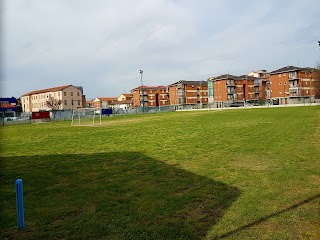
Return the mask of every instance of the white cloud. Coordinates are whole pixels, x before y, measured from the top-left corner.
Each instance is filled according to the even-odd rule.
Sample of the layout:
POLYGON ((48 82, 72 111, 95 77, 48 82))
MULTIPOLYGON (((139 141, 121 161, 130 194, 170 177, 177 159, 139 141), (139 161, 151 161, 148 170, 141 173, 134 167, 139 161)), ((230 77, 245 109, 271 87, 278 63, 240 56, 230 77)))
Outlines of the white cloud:
POLYGON ((320 38, 316 29, 320 22, 318 15, 320 4, 317 0, 295 1, 208 1, 141 0, 137 1, 121 0, 117 1, 55 0, 5 0, 3 6, 3 67, 2 96, 19 95, 31 90, 67 84, 82 85, 88 97, 107 96, 118 96, 121 92, 130 90, 140 84, 139 70, 144 68, 144 84, 149 85, 165 85, 183 79, 203 80, 209 77, 227 72, 241 74, 260 68, 271 70, 288 65, 297 65, 298 61, 305 66, 312 66, 319 57, 317 42, 320 38))

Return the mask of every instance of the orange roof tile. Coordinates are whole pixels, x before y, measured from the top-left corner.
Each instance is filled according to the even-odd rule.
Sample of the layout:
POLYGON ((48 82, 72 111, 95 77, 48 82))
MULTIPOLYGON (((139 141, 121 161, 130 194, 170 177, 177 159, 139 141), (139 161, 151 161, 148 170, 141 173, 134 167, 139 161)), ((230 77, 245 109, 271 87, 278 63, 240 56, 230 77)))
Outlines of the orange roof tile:
POLYGON ((60 91, 70 86, 74 86, 72 85, 66 85, 62 86, 56 87, 44 89, 32 91, 24 94, 21 96, 26 96, 36 94, 48 92, 60 91))

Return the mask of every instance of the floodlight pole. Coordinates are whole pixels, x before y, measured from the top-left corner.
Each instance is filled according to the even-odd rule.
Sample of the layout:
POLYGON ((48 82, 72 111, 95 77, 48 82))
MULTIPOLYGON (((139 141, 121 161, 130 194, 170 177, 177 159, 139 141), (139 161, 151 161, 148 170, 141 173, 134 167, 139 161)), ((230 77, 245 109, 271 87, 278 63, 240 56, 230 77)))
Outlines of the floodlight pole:
POLYGON ((145 107, 144 98, 143 87, 143 83, 142 79, 143 75, 143 70, 140 70, 141 78, 141 98, 143 110, 143 114, 145 111, 145 107))

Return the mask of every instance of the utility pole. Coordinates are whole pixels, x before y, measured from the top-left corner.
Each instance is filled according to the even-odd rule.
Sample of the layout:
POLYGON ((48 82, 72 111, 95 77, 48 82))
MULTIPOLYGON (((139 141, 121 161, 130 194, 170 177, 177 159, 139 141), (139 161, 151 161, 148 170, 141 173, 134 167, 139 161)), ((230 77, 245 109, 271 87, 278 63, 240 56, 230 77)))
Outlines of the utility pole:
POLYGON ((143 75, 143 70, 140 70, 141 78, 141 92, 140 90, 141 94, 140 98, 142 102, 143 112, 144 114, 145 110, 144 96, 143 87, 143 83, 142 79, 143 75))

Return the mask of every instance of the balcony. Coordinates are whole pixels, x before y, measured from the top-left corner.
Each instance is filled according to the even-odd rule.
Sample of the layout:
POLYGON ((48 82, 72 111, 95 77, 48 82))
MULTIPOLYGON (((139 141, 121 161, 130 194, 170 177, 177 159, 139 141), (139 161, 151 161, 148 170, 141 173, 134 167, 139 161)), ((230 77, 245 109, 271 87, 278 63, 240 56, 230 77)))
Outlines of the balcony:
POLYGON ((227 91, 228 96, 229 95, 232 94, 236 94, 236 91, 234 90, 229 90, 231 91, 227 91))
POLYGON ((290 81, 294 80, 299 79, 297 74, 289 74, 289 81, 290 81))
POLYGON ((235 86, 235 85, 234 81, 230 82, 227 82, 226 85, 229 86, 235 86))
POLYGON ((254 86, 258 87, 262 86, 262 80, 255 80, 254 82, 254 86))
POLYGON ((299 93, 289 93, 289 97, 301 97, 301 94, 299 93))
POLYGON ((291 87, 291 86, 290 84, 289 93, 289 97, 301 97, 301 94, 300 87, 291 87))
POLYGON ((147 92, 143 92, 141 93, 140 91, 140 96, 147 96, 148 95, 147 92))

